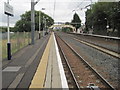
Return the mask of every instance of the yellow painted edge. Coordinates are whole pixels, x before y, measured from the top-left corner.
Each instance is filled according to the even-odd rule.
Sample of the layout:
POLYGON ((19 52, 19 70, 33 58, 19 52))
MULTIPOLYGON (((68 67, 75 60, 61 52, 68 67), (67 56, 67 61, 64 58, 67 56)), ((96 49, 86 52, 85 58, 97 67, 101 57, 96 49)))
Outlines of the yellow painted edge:
POLYGON ((51 34, 50 38, 44 52, 39 65, 34 76, 30 86, 29 89, 32 88, 43 88, 45 78, 46 74, 46 70, 48 61, 50 46, 51 46, 52 34, 51 34))

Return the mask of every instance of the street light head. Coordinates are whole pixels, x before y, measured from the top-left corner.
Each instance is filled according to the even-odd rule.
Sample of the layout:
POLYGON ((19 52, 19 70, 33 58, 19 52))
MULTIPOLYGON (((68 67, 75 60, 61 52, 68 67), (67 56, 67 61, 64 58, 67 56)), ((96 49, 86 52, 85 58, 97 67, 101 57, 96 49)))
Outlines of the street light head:
POLYGON ((107 25, 106 27, 108 30, 109 26, 109 25, 107 25))
POLYGON ((42 8, 42 10, 45 10, 45 8, 42 8))

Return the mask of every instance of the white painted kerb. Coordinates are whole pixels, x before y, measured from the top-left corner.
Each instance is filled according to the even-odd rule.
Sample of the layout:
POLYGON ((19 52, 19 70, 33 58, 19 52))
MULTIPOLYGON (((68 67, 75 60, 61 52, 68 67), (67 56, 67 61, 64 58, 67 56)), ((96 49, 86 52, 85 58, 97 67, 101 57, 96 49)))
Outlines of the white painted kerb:
POLYGON ((53 36, 55 44, 55 48, 57 57, 58 65, 60 73, 61 82, 62 84, 62 88, 68 88, 68 84, 67 81, 63 67, 61 59, 58 48, 57 44, 54 33, 53 32, 53 36))

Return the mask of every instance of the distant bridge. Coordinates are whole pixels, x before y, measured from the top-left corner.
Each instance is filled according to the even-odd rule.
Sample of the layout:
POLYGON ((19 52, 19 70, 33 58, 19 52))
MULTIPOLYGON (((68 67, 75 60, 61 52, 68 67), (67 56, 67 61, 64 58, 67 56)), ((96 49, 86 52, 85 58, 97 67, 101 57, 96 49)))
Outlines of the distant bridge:
POLYGON ((71 25, 59 24, 57 25, 53 25, 49 28, 53 28, 57 27, 55 28, 59 27, 57 28, 67 27, 72 28, 73 32, 76 32, 76 28, 71 25))

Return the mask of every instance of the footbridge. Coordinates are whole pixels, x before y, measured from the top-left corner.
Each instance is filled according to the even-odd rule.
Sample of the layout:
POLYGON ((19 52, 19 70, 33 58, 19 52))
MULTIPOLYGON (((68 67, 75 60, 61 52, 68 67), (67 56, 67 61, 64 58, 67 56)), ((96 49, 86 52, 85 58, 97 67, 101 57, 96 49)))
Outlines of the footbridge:
POLYGON ((67 27, 72 28, 73 32, 76 32, 76 28, 71 25, 59 24, 57 25, 53 25, 49 28, 63 28, 67 27))

